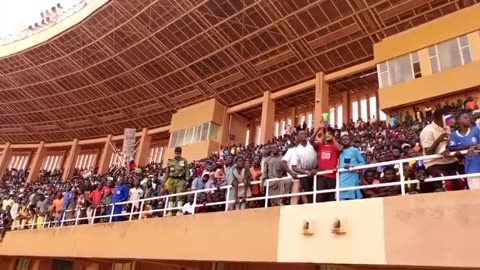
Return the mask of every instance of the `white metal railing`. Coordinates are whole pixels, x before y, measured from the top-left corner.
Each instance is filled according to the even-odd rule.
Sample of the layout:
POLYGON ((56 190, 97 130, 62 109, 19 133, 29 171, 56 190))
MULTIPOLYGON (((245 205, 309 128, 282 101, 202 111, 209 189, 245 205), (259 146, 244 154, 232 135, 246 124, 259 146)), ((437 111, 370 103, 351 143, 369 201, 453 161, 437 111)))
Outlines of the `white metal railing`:
MULTIPOLYGON (((231 210, 232 206, 237 203, 236 200, 229 200, 232 185, 227 185, 224 182, 220 187, 197 190, 142 199, 134 201, 125 201, 101 206, 65 211, 59 220, 50 220, 44 217, 43 222, 37 222, 37 217, 34 217, 32 222, 25 224, 12 225, 11 229, 34 228, 42 228, 54 226, 79 225, 79 222, 86 220, 90 224, 97 220, 112 222, 115 217, 128 217, 128 220, 132 220, 136 215, 140 219, 146 218, 146 215, 153 215, 162 212, 161 217, 165 217, 168 212, 173 211, 182 211, 182 207, 177 206, 168 208, 169 202, 173 197, 186 196, 193 194, 193 215, 196 211, 196 208, 203 207, 225 205, 224 211, 231 210), (200 193, 219 192, 226 189, 224 201, 211 202, 202 204, 197 204, 197 200, 200 193), (154 201, 163 202, 163 207, 158 209, 144 210, 146 204, 154 201), (120 214, 113 214, 115 205, 132 205, 129 212, 122 211, 120 214), (98 209, 102 207, 110 213, 102 215, 97 215, 98 209), (88 209, 92 209, 92 214, 85 217, 81 217, 81 213, 86 213, 88 209), (65 213, 71 213, 76 217, 67 219, 65 217, 65 213), (139 205, 139 210, 135 211, 134 205, 139 205)), ((264 207, 268 207, 268 201, 273 199, 307 195, 313 195, 313 203, 317 202, 316 198, 318 194, 329 193, 335 192, 335 197, 338 202, 340 199, 340 192, 346 191, 395 186, 401 185, 401 195, 406 195, 405 185, 411 184, 422 183, 418 180, 405 180, 403 168, 404 164, 414 161, 441 158, 441 155, 432 155, 377 163, 357 166, 346 169, 341 169, 322 171, 317 173, 313 182, 313 191, 283 194, 273 196, 269 195, 269 183, 285 180, 299 181, 288 177, 265 180, 266 188, 265 196, 245 198, 244 202, 259 201, 264 201, 264 207), (348 187, 340 187, 340 173, 345 172, 361 170, 391 165, 399 165, 400 181, 388 183, 373 184, 348 187), (316 177, 320 175, 330 174, 336 172, 336 185, 335 189, 321 190, 317 190, 317 184, 316 177)), ((433 178, 428 178, 421 182, 433 182, 458 179, 466 179, 472 177, 480 177, 480 173, 458 175, 444 176, 433 178)), ((252 181, 251 185, 258 184, 262 184, 262 181, 252 181)), ((299 179, 307 175, 298 175, 299 179)), ((460 153, 465 154, 467 150, 460 153)))

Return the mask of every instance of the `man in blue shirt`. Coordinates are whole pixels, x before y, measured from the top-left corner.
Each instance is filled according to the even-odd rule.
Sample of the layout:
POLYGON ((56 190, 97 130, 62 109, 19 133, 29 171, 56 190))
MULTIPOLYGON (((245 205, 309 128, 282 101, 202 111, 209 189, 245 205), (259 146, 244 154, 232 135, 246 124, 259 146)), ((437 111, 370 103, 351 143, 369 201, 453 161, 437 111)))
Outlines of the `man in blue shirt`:
MULTIPOLYGON (((449 143, 449 147, 450 151, 457 151, 468 150, 468 153, 464 156, 465 174, 480 173, 480 154, 474 152, 477 150, 480 150, 480 130, 477 126, 473 125, 473 119, 469 113, 464 112, 458 115, 457 119, 459 127, 456 131, 452 133, 451 138, 449 143)), ((480 189, 480 178, 468 178, 468 184, 470 189, 480 189)))
MULTIPOLYGON (((365 160, 360 151, 360 150, 352 146, 351 141, 349 135, 343 135, 341 138, 341 142, 343 146, 343 149, 339 157, 339 162, 340 168, 348 168, 359 165, 364 165, 366 164, 365 160)), ((360 186, 360 174, 355 171, 350 171, 346 172, 340 172, 340 188, 360 186)), ((359 190, 349 190, 340 192, 340 200, 357 199, 363 198, 362 192, 358 189, 359 190)))
POLYGON ((63 196, 63 203, 61 211, 62 211, 62 214, 58 216, 58 221, 61 222, 65 217, 66 211, 71 202, 73 197, 73 193, 72 188, 70 185, 67 185, 66 190, 63 196))
MULTIPOLYGON (((117 181, 117 185, 115 186, 114 193, 112 197, 112 203, 118 203, 127 201, 127 200, 129 196, 129 188, 122 177, 119 177, 117 181)), ((124 204, 117 204, 119 205, 114 205, 113 210, 113 215, 116 215, 121 214, 124 206, 124 204)), ((115 216, 111 218, 114 221, 119 221, 123 220, 123 216, 115 216)), ((110 214, 112 210, 110 208, 109 213, 110 214)))

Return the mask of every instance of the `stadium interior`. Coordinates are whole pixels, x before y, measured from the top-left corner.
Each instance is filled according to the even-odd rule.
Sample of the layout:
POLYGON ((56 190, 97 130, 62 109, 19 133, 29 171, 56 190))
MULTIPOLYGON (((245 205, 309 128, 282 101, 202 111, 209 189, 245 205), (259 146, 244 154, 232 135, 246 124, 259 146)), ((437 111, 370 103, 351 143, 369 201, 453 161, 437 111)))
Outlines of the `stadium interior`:
MULTIPOLYGON (((1 215, 0 270, 145 270, 156 269, 201 270, 279 269, 284 270, 463 269, 480 267, 475 247, 479 240, 479 192, 471 180, 480 178, 462 159, 479 152, 480 148, 452 148, 447 152, 470 151, 458 161, 458 170, 449 175, 431 170, 423 156, 445 154, 427 147, 423 133, 434 124, 441 110, 444 122, 456 129, 463 129, 462 115, 469 114, 470 128, 480 130, 480 7, 479 0, 127 0, 58 0, 18 31, 0 39, 0 177, 1 215), (322 194, 305 195, 295 204, 290 191, 274 190, 286 198, 270 198, 272 185, 263 183, 271 152, 278 148, 284 158, 293 144, 329 125, 335 142, 341 142, 346 134, 365 160, 358 163, 358 175, 336 159, 333 169, 335 196, 324 201, 322 194), (341 174, 355 173, 361 178, 355 186, 382 184, 391 165, 398 180, 398 190, 364 189, 360 197, 341 199, 341 174), (232 170, 233 183, 228 181, 228 157, 238 166, 240 157, 252 170, 257 166, 263 176, 250 175, 252 195, 240 198, 237 173, 232 170), (177 188, 174 174, 180 154, 188 163, 186 187, 177 188), (427 177, 440 179, 442 192, 424 191, 424 179, 417 178, 420 165, 427 177), (125 180, 128 198, 116 202, 114 198, 125 180), (213 191, 198 192, 206 171, 213 191), (375 174, 374 182, 365 182, 371 167, 375 174), (122 217, 112 216, 120 201, 122 217), (101 192, 96 203, 94 191, 101 192), (228 184, 217 184, 220 178, 228 184)), ((269 179, 316 174, 323 166, 307 171, 298 156, 298 162, 269 179)), ((317 179, 309 191, 302 182, 300 193, 319 189, 317 179)))

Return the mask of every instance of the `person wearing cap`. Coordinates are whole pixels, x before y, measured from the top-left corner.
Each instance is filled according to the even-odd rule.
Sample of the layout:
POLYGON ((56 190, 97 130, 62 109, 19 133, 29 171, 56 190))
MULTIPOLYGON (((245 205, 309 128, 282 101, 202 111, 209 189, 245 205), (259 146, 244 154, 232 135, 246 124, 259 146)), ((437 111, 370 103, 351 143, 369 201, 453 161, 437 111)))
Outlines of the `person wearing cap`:
MULTIPOLYGON (((175 194, 185 192, 188 178, 189 177, 188 172, 188 163, 186 159, 181 156, 182 152, 182 148, 177 146, 174 150, 175 158, 168 160, 167 172, 166 173, 167 177, 165 178, 170 178, 171 184, 171 188, 170 193, 175 194)), ((169 203, 168 208, 174 208, 176 202, 178 207, 182 207, 185 201, 185 196, 173 196, 169 198, 169 203)), ((168 210, 167 217, 172 215, 172 211, 169 211, 168 210)), ((178 215, 182 215, 182 211, 173 211, 173 212, 177 212, 178 215)))

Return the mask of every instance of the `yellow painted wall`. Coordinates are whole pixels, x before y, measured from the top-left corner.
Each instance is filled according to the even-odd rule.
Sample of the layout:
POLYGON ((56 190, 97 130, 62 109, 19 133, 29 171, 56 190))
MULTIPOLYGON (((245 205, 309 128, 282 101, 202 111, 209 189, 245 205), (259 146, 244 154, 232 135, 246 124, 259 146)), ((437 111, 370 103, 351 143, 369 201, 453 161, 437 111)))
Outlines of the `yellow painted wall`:
POLYGON ((190 127, 207 122, 212 121, 220 125, 221 125, 225 116, 223 112, 226 107, 214 99, 208 100, 179 110, 174 115, 173 113, 170 126, 170 132, 190 127))
MULTIPOLYGON (((226 107, 214 99, 212 99, 184 108, 180 109, 177 113, 173 114, 170 127, 170 132, 171 132, 190 127, 207 122, 213 122, 220 126, 218 141, 204 141, 191 144, 182 147, 183 151, 182 155, 189 160, 199 160, 208 157, 214 151, 218 150, 221 142, 225 140, 225 129, 228 129, 228 118, 226 114, 226 107)), ((167 148, 165 153, 164 160, 168 160, 174 156, 174 148, 167 148)))
POLYGON ((378 63, 433 45, 480 29, 480 5, 475 5, 470 7, 421 25, 387 38, 374 45, 374 54, 375 62, 378 63))
POLYGON ((379 90, 379 103, 380 109, 388 109, 416 103, 444 95, 450 95, 456 92, 475 87, 480 85, 480 62, 476 62, 466 65, 457 67, 427 76, 388 87, 383 88, 379 90))

